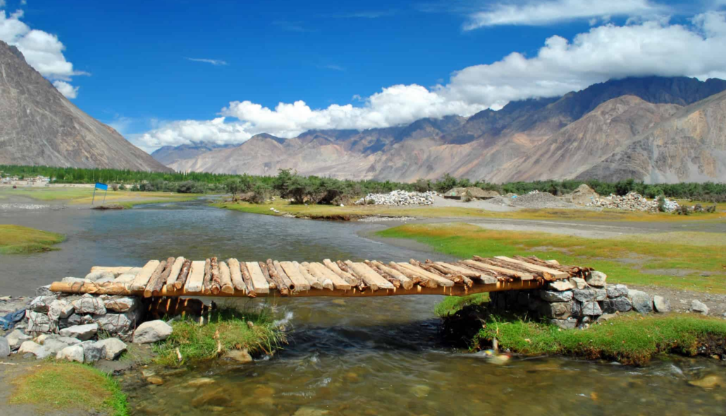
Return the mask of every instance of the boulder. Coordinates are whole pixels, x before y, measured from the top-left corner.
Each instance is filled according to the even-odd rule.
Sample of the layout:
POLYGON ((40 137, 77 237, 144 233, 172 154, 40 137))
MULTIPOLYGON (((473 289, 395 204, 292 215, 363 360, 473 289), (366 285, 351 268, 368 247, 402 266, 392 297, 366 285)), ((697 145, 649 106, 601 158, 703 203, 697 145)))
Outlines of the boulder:
POLYGON ((634 308, 630 299, 626 297, 617 297, 619 298, 609 299, 602 302, 601 309, 606 313, 613 314, 617 312, 629 312, 634 308))
POLYGON ((107 353, 105 344, 99 341, 86 341, 81 344, 83 350, 84 358, 84 363, 92 363, 106 357, 107 353))
POLYGON ((554 325, 562 329, 573 329, 577 327, 577 320, 573 318, 570 318, 566 319, 553 319, 549 320, 550 324, 554 325))
POLYGON ((54 355, 61 350, 71 345, 62 341, 57 338, 53 337, 45 340, 42 344, 49 352, 52 355, 54 355))
POLYGON ((550 318, 564 319, 570 317, 572 308, 572 302, 566 302, 550 303, 542 302, 539 306, 538 310, 540 314, 545 317, 550 318))
POLYGON ((28 326, 27 330, 31 333, 45 333, 49 332, 53 329, 54 325, 49 317, 46 313, 35 312, 30 309, 26 311, 26 316, 28 319, 28 326))
POLYGON ((545 301, 550 302, 570 302, 573 298, 573 291, 562 291, 564 292, 543 290, 544 291, 540 291, 540 298, 545 301))
POLYGON ((548 289, 552 290, 561 291, 571 290, 575 288, 575 285, 569 281, 565 280, 558 280, 560 281, 551 282, 547 285, 548 289))
POLYGON ((587 283, 584 279, 580 278, 570 278, 571 282, 575 285, 577 289, 584 289, 588 288, 588 284, 587 283))
POLYGON ((140 303, 138 299, 133 297, 123 297, 115 296, 104 300, 104 304, 107 311, 119 312, 120 313, 129 311, 134 310, 138 307, 140 303))
POLYGON ((653 305, 651 297, 646 293, 641 291, 635 290, 629 290, 629 297, 632 303, 633 310, 642 314, 649 313, 653 311, 653 305))
POLYGON ((24 340, 25 341, 32 339, 32 337, 25 334, 19 329, 16 329, 11 332, 5 337, 7 340, 11 350, 17 350, 24 340))
POLYGON ((592 271, 589 276, 586 277, 586 282, 591 286, 600 288, 605 287, 606 283, 607 275, 604 273, 597 271, 592 271))
POLYGON ((39 296, 33 299, 29 305, 28 309, 34 312, 41 313, 46 313, 49 311, 51 303, 56 300, 56 297, 51 295, 52 296, 39 296))
POLYGON ((4 337, 0 337, 0 358, 4 358, 10 355, 11 353, 11 349, 8 340, 4 337))
POLYGON ((128 312, 116 314, 114 313, 108 313, 103 316, 97 317, 96 322, 103 330, 113 334, 125 334, 135 327, 140 318, 140 309, 136 309, 128 312))
POLYGON ((103 344, 105 347, 105 351, 106 353, 105 358, 108 360, 116 360, 123 352, 127 350, 127 345, 118 338, 110 338, 99 341, 98 340, 98 344, 103 344))
POLYGON ((661 296, 657 295, 656 294, 653 298, 653 302, 654 310, 659 313, 666 313, 670 312, 670 304, 669 300, 661 296))
POLYGON ((83 341, 88 340, 94 336, 95 336, 98 331, 99 327, 96 323, 90 324, 73 326, 60 330, 60 334, 64 336, 76 338, 83 341))
POLYGON ((73 345, 65 348, 59 351, 56 355, 56 359, 59 360, 75 361, 80 363, 84 363, 84 348, 80 345, 73 345))
POLYGON ((573 290, 573 295, 575 299, 581 302, 585 302, 594 300, 595 298, 595 290, 593 289, 577 289, 573 290))
POLYGON ((64 300, 56 299, 51 304, 48 313, 49 318, 54 321, 57 321, 62 318, 67 318, 74 313, 74 306, 70 303, 64 300))
POLYGON ((602 311, 598 303, 594 301, 590 301, 588 302, 584 302, 582 305, 582 315, 589 316, 597 316, 602 315, 602 311))
POLYGON ((607 293, 605 289, 593 289, 594 291, 594 300, 597 301, 603 301, 607 299, 607 293))
POLYGON ((25 354, 29 353, 35 355, 37 359, 43 359, 47 357, 51 354, 49 350, 43 346, 32 341, 24 341, 21 345, 18 351, 21 354, 25 354))
POLYGON ((609 298, 613 298, 624 297, 628 296, 628 288, 624 285, 619 284, 615 285, 608 285, 606 289, 608 299, 609 298))
POLYGON ((73 306, 75 307, 75 312, 79 314, 84 314, 103 315, 106 313, 106 309, 103 300, 98 297, 92 295, 88 294, 73 302, 73 306))
POLYGON ((707 315, 709 311, 709 308, 703 303, 697 300, 692 300, 691 303, 691 308, 690 308, 692 312, 700 313, 704 315, 707 315))
POLYGON ((133 343, 138 343, 140 344, 157 342, 166 339, 172 332, 172 327, 162 320, 155 320, 153 321, 148 321, 141 324, 135 331, 133 337, 133 343))

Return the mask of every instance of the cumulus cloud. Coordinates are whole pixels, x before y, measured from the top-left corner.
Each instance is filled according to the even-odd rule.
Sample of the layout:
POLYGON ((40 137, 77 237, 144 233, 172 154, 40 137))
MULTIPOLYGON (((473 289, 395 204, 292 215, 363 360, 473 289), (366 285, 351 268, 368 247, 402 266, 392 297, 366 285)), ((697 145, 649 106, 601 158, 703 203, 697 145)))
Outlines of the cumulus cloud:
POLYGON ((76 98, 80 87, 75 87, 68 83, 60 80, 53 81, 53 86, 67 98, 72 99, 76 98))
POLYGON ((27 63, 48 79, 55 81, 63 81, 60 88, 54 83, 59 90, 65 94, 69 93, 68 98, 75 98, 78 88, 74 88, 68 83, 74 75, 87 75, 87 73, 74 70, 73 65, 65 59, 63 52, 65 47, 55 35, 36 29, 32 29, 20 20, 24 15, 21 9, 7 16, 5 10, 0 10, 0 40, 17 47, 23 54, 27 63))
POLYGON ((668 11, 665 7, 654 4, 647 0, 555 0, 544 2, 532 1, 528 3, 516 5, 501 3, 490 6, 487 10, 475 12, 469 16, 469 20, 464 26, 464 30, 471 30, 483 27, 501 25, 546 25, 564 21, 615 16, 651 16, 668 11))
POLYGON ((190 61, 197 62, 207 63, 216 66, 223 66, 228 65, 227 61, 214 59, 194 58, 185 58, 190 61))
POLYGON ((530 98, 555 96, 582 89, 594 83, 630 76, 693 76, 702 79, 713 77, 726 78, 726 55, 713 52, 726 49, 726 13, 711 12, 695 16, 688 24, 671 24, 661 19, 623 25, 610 24, 593 27, 569 40, 559 36, 549 37, 534 57, 515 52, 494 63, 472 66, 453 73, 448 83, 428 88, 418 85, 394 85, 361 100, 361 105, 332 105, 323 109, 313 109, 303 101, 280 103, 272 109, 247 101, 234 101, 220 111, 221 118, 208 121, 177 121, 143 134, 138 140, 146 146, 176 145, 199 141, 238 143, 262 132, 289 138, 311 129, 363 129, 401 125, 426 117, 436 118, 448 115, 468 116, 487 108, 497 109, 511 101, 530 98))

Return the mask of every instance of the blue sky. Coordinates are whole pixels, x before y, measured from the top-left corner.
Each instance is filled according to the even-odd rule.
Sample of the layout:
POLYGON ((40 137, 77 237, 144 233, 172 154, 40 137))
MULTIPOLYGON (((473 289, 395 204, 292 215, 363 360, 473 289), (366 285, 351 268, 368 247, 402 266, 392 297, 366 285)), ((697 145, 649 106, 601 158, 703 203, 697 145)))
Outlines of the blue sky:
MULTIPOLYGON (((52 55, 73 68, 40 70, 86 112, 112 125, 145 150, 194 141, 240 142, 264 130, 287 138, 309 128, 365 128, 401 124, 423 116, 468 115, 488 107, 498 108, 511 99, 556 95, 613 77, 651 74, 708 77, 726 73, 726 60, 704 56, 706 51, 726 44, 726 21, 722 13, 726 1, 674 2, 639 0, 558 0, 533 3, 525 1, 461 1, 439 2, 381 1, 351 2, 346 5, 332 1, 273 1, 255 2, 182 0, 170 1, 59 1, 5 0, 4 23, 13 19, 54 37, 65 49, 52 55), (690 63, 669 62, 669 56, 684 50, 690 63), (634 51, 624 39, 644 42, 634 51), (642 53, 645 63, 627 62, 642 53), (619 50, 609 46, 621 39, 619 50), (290 107, 275 109, 279 103, 288 103, 290 107)), ((32 49, 25 31, 12 38, 0 23, 0 38, 32 49)), ((30 63, 37 67, 50 55, 43 54, 30 63)))

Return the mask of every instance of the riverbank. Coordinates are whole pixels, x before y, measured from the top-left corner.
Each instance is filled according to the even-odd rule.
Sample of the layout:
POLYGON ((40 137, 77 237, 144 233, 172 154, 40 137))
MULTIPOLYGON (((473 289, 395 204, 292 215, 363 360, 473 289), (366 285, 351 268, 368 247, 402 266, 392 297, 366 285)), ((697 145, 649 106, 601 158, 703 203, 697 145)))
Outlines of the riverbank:
POLYGON ((155 192, 109 191, 96 191, 95 199, 93 196, 94 192, 93 188, 83 187, 65 187, 21 188, 15 189, 3 186, 0 190, 0 197, 6 200, 23 198, 50 203, 65 203, 71 205, 90 205, 93 200, 95 205, 103 203, 105 194, 105 204, 115 203, 122 205, 126 208, 130 208, 136 205, 145 204, 192 201, 204 195, 202 194, 182 194, 167 192, 155 192))
POLYGON ((0 254, 23 254, 38 253, 57 249, 53 246, 62 242, 66 239, 63 234, 49 232, 32 228, 15 225, 0 224, 0 254))

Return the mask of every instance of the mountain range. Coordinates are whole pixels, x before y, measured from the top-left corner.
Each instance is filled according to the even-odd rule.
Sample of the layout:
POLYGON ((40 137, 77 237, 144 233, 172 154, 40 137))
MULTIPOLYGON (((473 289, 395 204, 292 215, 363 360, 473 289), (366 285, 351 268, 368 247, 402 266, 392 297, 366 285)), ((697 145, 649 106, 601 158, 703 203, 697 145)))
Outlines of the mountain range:
MULTIPOLYGON (((405 126, 364 130, 313 130, 289 139, 260 134, 237 146, 204 150, 186 158, 181 157, 166 164, 175 170, 264 175, 275 175, 279 169, 294 169, 300 174, 346 178, 409 181, 437 178, 447 173, 459 177, 497 182, 556 179, 598 179, 613 180, 633 178, 650 182, 709 181, 726 181, 726 94, 726 81, 715 79, 704 81, 683 77, 642 77, 607 81, 563 96, 511 102, 499 111, 485 110, 468 118, 452 116, 435 119, 422 119, 405 126)), ((160 160, 174 150, 166 148, 152 154, 160 160)))
POLYGON ((93 168, 110 168, 149 171, 168 171, 172 170, 129 142, 112 128, 96 120, 82 111, 61 94, 52 84, 26 62, 21 52, 15 47, 0 41, 0 164, 35 165, 93 168))

